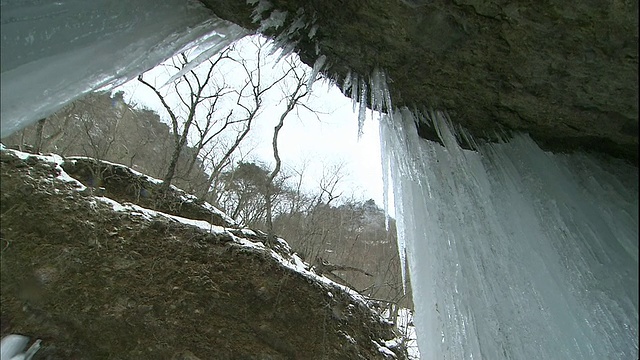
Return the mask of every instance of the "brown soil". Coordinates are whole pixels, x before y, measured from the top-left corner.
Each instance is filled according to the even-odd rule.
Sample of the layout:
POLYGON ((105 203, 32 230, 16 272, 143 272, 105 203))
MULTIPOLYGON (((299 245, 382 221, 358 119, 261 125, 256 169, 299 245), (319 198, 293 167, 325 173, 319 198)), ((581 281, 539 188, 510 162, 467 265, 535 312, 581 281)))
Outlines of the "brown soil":
MULTIPOLYGON (((336 286, 328 285, 287 267, 273 258, 271 250, 242 246, 228 234, 215 234, 162 217, 149 220, 130 212, 115 212, 110 205, 95 199, 90 193, 77 191, 72 184, 56 178, 60 171, 55 165, 34 157, 22 160, 9 151, 1 151, 0 244, 1 248, 1 336, 16 333, 43 340, 43 347, 33 359, 386 359, 374 343, 398 337, 392 325, 384 321, 363 303, 336 286)), ((396 348, 397 358, 406 358, 406 353, 396 348)), ((284 258, 292 256, 280 250, 284 258)))

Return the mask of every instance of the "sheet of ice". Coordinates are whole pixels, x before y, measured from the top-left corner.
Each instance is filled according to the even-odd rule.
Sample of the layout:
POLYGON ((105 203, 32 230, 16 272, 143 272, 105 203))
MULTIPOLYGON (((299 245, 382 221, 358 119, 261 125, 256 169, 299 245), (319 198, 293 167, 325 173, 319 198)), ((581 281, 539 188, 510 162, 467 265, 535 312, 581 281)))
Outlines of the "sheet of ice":
POLYGON ((237 33, 237 26, 216 18, 196 0, 170 0, 158 2, 153 0, 122 1, 114 0, 71 0, 53 2, 13 1, 0 3, 1 65, 1 82, 0 103, 1 119, 0 136, 4 137, 29 124, 52 113, 67 103, 92 90, 121 84, 158 64, 164 60, 187 47, 198 45, 213 32, 220 34, 237 33))
POLYGON ((418 138, 412 113, 405 109, 395 114, 395 121, 383 121, 381 131, 391 169, 399 233, 406 242, 415 308, 415 321, 421 355, 427 359, 630 359, 638 358, 638 169, 618 161, 580 154, 556 155, 543 152, 528 136, 517 136, 507 143, 480 145, 478 152, 464 150, 459 147, 443 113, 433 112, 430 117, 447 147, 418 138))

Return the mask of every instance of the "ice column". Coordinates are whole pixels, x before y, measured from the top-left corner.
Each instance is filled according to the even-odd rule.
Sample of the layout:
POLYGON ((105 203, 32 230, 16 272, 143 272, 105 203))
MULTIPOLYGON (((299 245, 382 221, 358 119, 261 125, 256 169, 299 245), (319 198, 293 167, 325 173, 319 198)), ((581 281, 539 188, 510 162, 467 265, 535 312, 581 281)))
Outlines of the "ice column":
POLYGON ((419 138, 415 126, 417 119, 413 113, 405 109, 396 113, 393 121, 382 121, 381 130, 392 178, 400 238, 405 239, 412 282, 419 345, 422 356, 427 359, 634 359, 638 356, 638 169, 620 161, 583 154, 560 155, 543 152, 528 136, 518 135, 506 143, 478 145, 478 151, 463 150, 459 145, 444 113, 432 112, 427 120, 434 124, 445 146, 419 138))

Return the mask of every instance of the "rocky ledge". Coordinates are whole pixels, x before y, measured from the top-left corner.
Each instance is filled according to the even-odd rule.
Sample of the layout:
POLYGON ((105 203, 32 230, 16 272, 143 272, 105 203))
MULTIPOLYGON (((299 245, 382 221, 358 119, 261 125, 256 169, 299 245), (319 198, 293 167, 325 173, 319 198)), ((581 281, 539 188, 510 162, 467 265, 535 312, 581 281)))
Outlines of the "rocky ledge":
POLYGON ((556 151, 586 150, 602 152, 638 163, 638 2, 629 0, 576 2, 487 1, 483 0, 371 0, 367 1, 283 0, 200 0, 218 16, 252 30, 256 30, 294 47, 303 60, 311 67, 321 55, 327 56, 323 72, 342 86, 349 72, 367 80, 376 68, 386 71, 393 105, 411 108, 430 108, 448 111, 452 121, 465 127, 477 138, 492 139, 505 131, 527 132, 545 149, 556 151))
POLYGON ((41 340, 41 348, 32 359, 389 359, 403 359, 407 357, 402 338, 392 324, 373 311, 370 302, 352 290, 320 276, 294 253, 281 238, 266 246, 266 234, 239 227, 208 204, 197 202, 175 189, 159 204, 167 211, 153 210, 140 196, 142 188, 152 193, 157 181, 117 164, 101 163, 79 158, 63 159, 58 156, 39 156, 4 149, 0 152, 1 200, 0 204, 1 286, 1 335, 18 334, 41 340), (102 174, 100 187, 84 187, 96 179, 87 174, 102 174))

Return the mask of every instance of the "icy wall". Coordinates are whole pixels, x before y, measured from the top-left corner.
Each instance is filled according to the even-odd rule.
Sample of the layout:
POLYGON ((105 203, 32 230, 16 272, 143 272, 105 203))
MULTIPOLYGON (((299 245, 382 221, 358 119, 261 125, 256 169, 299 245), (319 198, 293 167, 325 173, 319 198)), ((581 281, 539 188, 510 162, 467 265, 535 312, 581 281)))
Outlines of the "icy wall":
POLYGON ((151 68, 185 48, 196 46, 213 47, 222 43, 228 43, 245 34, 244 30, 235 25, 217 19, 198 2, 186 0, 141 0, 131 1, 103 0, 39 1, 11 0, 0 3, 1 73, 1 137, 7 136, 14 131, 55 111, 67 103, 89 91, 107 86, 116 86, 151 68))
MULTIPOLYGON (((461 149, 441 112, 417 117, 405 108, 380 123, 386 176, 391 173, 401 249, 406 249, 411 273, 421 354, 427 359, 637 359, 638 355, 638 170, 612 160, 601 160, 585 155, 554 155, 543 152, 525 135, 504 144, 480 144, 478 153, 461 149), (414 122, 423 120, 435 127, 446 147, 418 138, 414 122)), ((203 7, 185 0, 123 2, 116 0, 27 1, 13 0, 0 2, 2 137, 54 111, 92 89, 118 85, 188 47, 198 45, 205 52, 245 35, 239 27, 214 19, 203 7)), ((348 75, 343 87, 359 105, 359 123, 364 122, 368 97, 374 110, 392 109, 384 71, 376 70, 369 76, 348 75)), ((320 54, 314 72, 323 69, 324 59, 320 54)))
POLYGON ((480 145, 478 153, 459 148, 444 114, 436 112, 421 116, 403 109, 381 123, 384 159, 391 173, 400 237, 406 244, 413 290, 420 352, 425 359, 637 359, 638 353, 638 169, 613 160, 601 160, 585 155, 554 155, 542 151, 526 136, 517 137, 507 143, 480 145), (425 121, 435 127, 445 146, 418 138, 415 121, 425 121))

